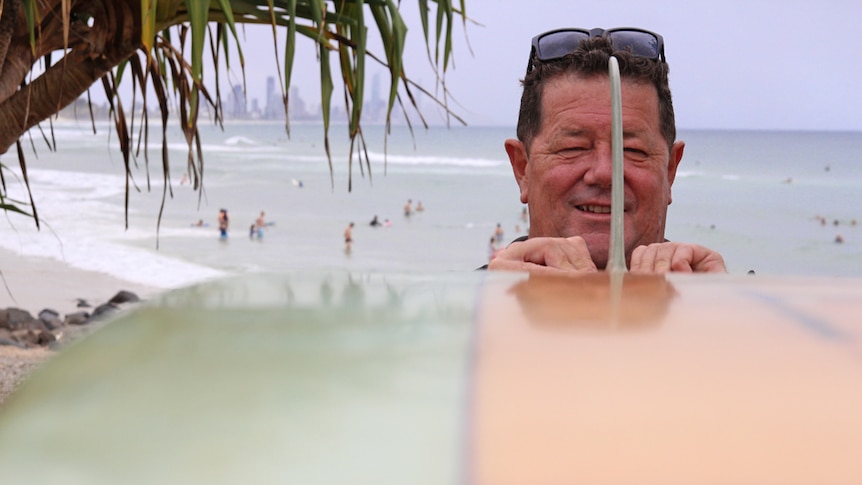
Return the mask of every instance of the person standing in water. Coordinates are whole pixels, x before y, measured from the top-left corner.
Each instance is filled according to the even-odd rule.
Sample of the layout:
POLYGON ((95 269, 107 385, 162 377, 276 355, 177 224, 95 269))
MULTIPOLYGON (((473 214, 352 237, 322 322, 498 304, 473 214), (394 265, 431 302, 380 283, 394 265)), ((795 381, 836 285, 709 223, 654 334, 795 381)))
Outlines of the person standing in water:
POLYGON ((218 220, 220 235, 220 239, 227 239, 228 235, 229 225, 229 218, 227 209, 221 209, 218 216, 218 220))
POLYGON ((261 211, 259 216, 255 222, 255 227, 258 239, 262 239, 264 234, 264 227, 266 226, 265 217, 265 212, 261 211))
POLYGON ((354 224, 352 221, 347 227, 344 232, 345 248, 345 252, 349 254, 351 251, 352 242, 353 242, 352 235, 352 231, 354 224))
POLYGON ((502 228, 500 223, 497 223, 494 233, 494 237, 498 245, 503 243, 504 235, 504 231, 502 228))

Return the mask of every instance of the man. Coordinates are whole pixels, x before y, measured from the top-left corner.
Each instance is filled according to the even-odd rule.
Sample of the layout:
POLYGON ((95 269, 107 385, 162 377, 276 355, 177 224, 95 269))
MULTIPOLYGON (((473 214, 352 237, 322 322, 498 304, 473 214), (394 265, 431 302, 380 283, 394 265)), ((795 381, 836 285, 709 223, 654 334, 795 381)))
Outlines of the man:
POLYGON ((229 225, 229 218, 228 213, 226 209, 221 209, 219 213, 218 220, 220 235, 220 239, 227 239, 228 235, 229 225))
POLYGON ((412 210, 412 199, 408 199, 408 200, 405 204, 403 209, 404 211, 404 216, 408 218, 411 216, 412 210))
POLYGON ((593 272, 604 269, 608 261, 611 214, 611 115, 608 67, 610 54, 618 58, 621 76, 625 185, 624 223, 626 263, 632 272, 726 272, 721 254, 702 246, 665 240, 666 207, 671 203, 671 187, 684 152, 684 142, 677 139, 662 36, 639 29, 586 30, 564 28, 535 36, 523 87, 516 139, 509 139, 504 143, 520 192, 521 203, 529 204, 530 233, 497 254, 487 268, 537 272, 593 272))
POLYGON ((494 233, 494 237, 496 241, 497 244, 501 244, 503 242, 504 236, 504 231, 502 228, 500 223, 497 223, 494 233))
POLYGON ((256 220, 254 226, 256 230, 257 236, 260 239, 262 239, 264 235, 264 227, 266 226, 265 217, 265 211, 261 211, 259 216, 256 220))
POLYGON ((354 222, 350 222, 344 231, 345 249, 345 253, 350 253, 353 241, 352 236, 352 231, 354 227, 354 222))

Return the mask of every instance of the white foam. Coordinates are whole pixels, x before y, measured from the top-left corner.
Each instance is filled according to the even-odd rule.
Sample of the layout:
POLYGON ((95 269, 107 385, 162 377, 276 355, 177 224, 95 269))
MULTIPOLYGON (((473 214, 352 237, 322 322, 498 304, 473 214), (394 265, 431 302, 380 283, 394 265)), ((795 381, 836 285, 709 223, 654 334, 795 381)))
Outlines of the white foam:
MULTIPOLYGON (((159 288, 174 288, 225 275, 222 271, 159 254, 153 249, 132 246, 123 242, 152 238, 153 232, 148 229, 132 228, 124 231, 124 216, 122 208, 103 199, 117 196, 124 191, 123 177, 114 175, 55 171, 51 170, 30 170, 29 176, 42 228, 37 230, 34 223, 27 217, 11 214, 6 219, 6 223, 0 223, 0 246, 25 255, 51 258, 79 269, 101 272, 129 281, 159 288)), ((27 201, 22 184, 15 182, 7 185, 13 198, 27 201)), ((193 228, 182 228, 182 234, 196 234, 193 228)), ((130 207, 130 214, 136 213, 130 207)))
POLYGON ((705 173, 701 171, 692 171, 678 170, 676 174, 677 179, 678 178, 683 178, 700 177, 705 175, 705 173))
POLYGON ((5 236, 0 242, 0 246, 27 256, 47 257, 79 269, 104 273, 128 281, 163 289, 176 288, 207 280, 224 276, 225 272, 154 253, 144 249, 106 242, 98 242, 91 239, 77 240, 66 237, 55 238, 49 237, 31 237, 23 236, 16 241, 5 236))
POLYGON ((230 146, 241 145, 245 145, 252 146, 258 144, 253 140, 244 136, 234 136, 227 138, 224 142, 224 144, 230 146))
POLYGON ((438 156, 402 155, 397 155, 389 154, 385 156, 381 153, 372 152, 368 152, 370 158, 373 163, 383 163, 385 158, 386 162, 391 164, 414 165, 443 165, 465 167, 497 167, 503 165, 504 161, 478 158, 450 157, 438 156))
MULTIPOLYGON (((266 153, 279 149, 274 146, 263 146, 255 144, 238 143, 230 144, 225 143, 221 144, 202 143, 201 147, 204 154, 217 153, 266 153)), ((188 152, 188 145, 183 142, 169 142, 168 145, 169 150, 184 154, 188 152)))

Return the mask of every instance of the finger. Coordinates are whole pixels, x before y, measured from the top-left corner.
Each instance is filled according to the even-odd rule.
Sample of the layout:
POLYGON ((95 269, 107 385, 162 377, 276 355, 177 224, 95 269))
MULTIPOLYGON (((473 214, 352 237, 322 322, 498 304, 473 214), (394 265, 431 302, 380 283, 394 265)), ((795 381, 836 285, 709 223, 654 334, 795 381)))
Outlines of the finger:
POLYGON ((655 243, 645 246, 639 246, 633 251, 631 261, 631 271, 639 273, 662 274, 672 271, 676 249, 676 245, 672 243, 655 243))
POLYGON ((510 245, 496 256, 489 265, 489 269, 515 270, 537 272, 547 272, 543 268, 547 268, 566 271, 589 272, 597 271, 584 240, 579 237, 565 238, 536 238, 510 245))
POLYGON ((644 273, 689 272, 714 272, 719 273, 726 272, 724 260, 720 254, 703 246, 677 243, 657 243, 646 246, 639 246, 633 251, 630 264, 632 272, 644 273))
MULTIPOLYGON (((666 260, 663 264, 661 261, 662 256, 660 255, 661 244, 651 244, 646 246, 639 246, 633 251, 630 266, 632 272, 653 274, 651 273, 663 272, 658 267, 661 266, 669 267, 669 256, 663 256, 666 260)), ((667 273, 667 268, 663 271, 667 273)))
POLYGON ((519 260, 521 259, 509 259, 498 256, 491 261, 488 266, 488 270, 503 271, 528 272, 532 274, 570 274, 577 271, 569 264, 556 264, 552 266, 548 266, 544 264, 538 264, 534 262, 519 260))
POLYGON ((547 267, 567 271, 587 272, 596 271, 595 265, 592 261, 585 243, 579 244, 564 240, 556 240, 551 244, 537 245, 524 254, 523 260, 528 262, 547 267))
MULTIPOLYGON (((580 272, 596 272, 597 268, 592 258, 585 240, 581 237, 577 236, 573 236, 565 239, 564 243, 559 246, 560 251, 559 255, 562 259, 560 264, 550 264, 549 266, 571 269, 580 272)), ((555 252, 553 256, 558 256, 555 252)))
POLYGON ((541 268, 544 267, 530 262, 514 259, 507 259, 499 255, 489 262, 488 267, 489 270, 510 271, 530 271, 533 266, 541 268))
POLYGON ((689 273, 693 272, 694 251, 691 245, 684 244, 682 245, 672 245, 669 263, 669 271, 689 273))
POLYGON ((692 245, 692 252, 691 267, 694 272, 726 273, 727 271, 723 257, 717 252, 702 246, 696 245, 692 245))
POLYGON ((634 273, 638 273, 647 272, 646 268, 647 264, 647 246, 637 246, 633 251, 630 260, 630 264, 629 271, 634 273))

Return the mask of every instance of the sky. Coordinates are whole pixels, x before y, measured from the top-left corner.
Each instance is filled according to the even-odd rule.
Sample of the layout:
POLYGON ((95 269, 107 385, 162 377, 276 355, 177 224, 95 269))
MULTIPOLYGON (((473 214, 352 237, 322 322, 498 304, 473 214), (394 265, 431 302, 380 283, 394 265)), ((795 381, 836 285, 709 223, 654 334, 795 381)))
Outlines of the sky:
MULTIPOLYGON (((664 38, 678 127, 684 129, 837 130, 862 131, 862 42, 858 33, 862 16, 862 0, 772 0, 650 1, 612 0, 587 2, 568 0, 467 0, 467 14, 476 24, 458 25, 454 38, 455 66, 446 73, 446 83, 456 102, 454 110, 472 126, 499 125, 515 126, 521 90, 519 83, 525 69, 531 38, 538 33, 561 27, 605 27, 638 26, 661 34, 664 38)), ((276 76, 269 30, 246 29, 245 49, 248 98, 263 97, 266 76, 276 76)), ((429 69, 414 0, 402 0, 402 11, 409 29, 406 74, 431 90, 435 89, 433 72, 429 69)), ((294 83, 307 103, 319 105, 318 70, 310 41, 300 39, 294 83)))

